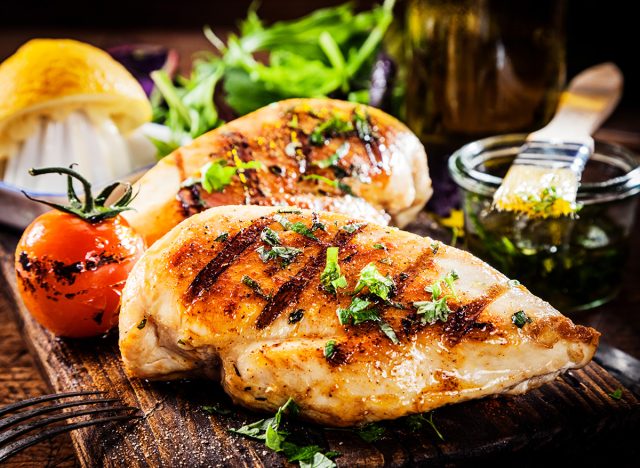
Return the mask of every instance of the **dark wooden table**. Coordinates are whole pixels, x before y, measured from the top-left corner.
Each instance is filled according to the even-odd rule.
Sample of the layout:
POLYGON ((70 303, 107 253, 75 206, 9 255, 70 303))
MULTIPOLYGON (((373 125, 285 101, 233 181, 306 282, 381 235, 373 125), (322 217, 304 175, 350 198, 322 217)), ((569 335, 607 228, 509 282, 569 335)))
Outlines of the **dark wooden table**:
MULTIPOLYGON (((610 303, 590 311, 580 313, 572 317, 576 322, 594 327, 602 333, 601 339, 640 359, 640 223, 636 223, 633 234, 632 248, 627 264, 620 267, 624 269, 624 283, 619 297, 610 303)), ((12 302, 4 280, 0 278, 0 350, 0 405, 49 392, 47 386, 28 351, 14 318, 12 302)), ((103 47, 124 42, 148 42, 172 44, 181 52, 183 68, 192 52, 206 48, 207 43, 199 32, 152 32, 138 31, 115 35, 98 31, 74 32, 74 37, 103 47)), ((31 448, 12 459, 6 466, 43 467, 67 467, 78 466, 69 436, 65 435, 31 448)), ((640 135, 635 130, 640 127, 640 113, 623 108, 611 119, 606 127, 598 133, 601 138, 621 143, 640 151, 640 135)), ((624 464, 628 457, 638 457, 637 438, 634 445, 627 443, 636 436, 614 435, 608 440, 602 440, 602 447, 587 461, 589 466, 614 459, 624 464)), ((27 39, 35 35, 25 30, 3 31, 3 40, 0 46, 0 59, 6 56, 27 39)), ((14 249, 20 233, 0 225, 0 241, 8 252, 14 249)), ((59 37, 68 35, 57 31, 44 32, 40 30, 37 35, 59 37)), ((11 207, 0 207, 0 210, 7 210, 11 207)))

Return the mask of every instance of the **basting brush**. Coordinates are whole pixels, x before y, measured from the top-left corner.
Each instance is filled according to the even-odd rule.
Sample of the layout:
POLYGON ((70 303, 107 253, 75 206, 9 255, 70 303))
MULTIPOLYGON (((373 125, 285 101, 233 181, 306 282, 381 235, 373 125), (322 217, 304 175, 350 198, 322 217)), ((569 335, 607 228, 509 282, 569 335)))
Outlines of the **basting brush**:
POLYGON ((594 141, 591 135, 613 111, 621 96, 623 79, 619 68, 610 62, 589 68, 575 77, 561 97, 557 112, 547 126, 529 135, 495 194, 493 205, 496 210, 517 212, 533 217, 555 217, 573 214, 577 208, 576 197, 583 170, 594 149, 594 141))

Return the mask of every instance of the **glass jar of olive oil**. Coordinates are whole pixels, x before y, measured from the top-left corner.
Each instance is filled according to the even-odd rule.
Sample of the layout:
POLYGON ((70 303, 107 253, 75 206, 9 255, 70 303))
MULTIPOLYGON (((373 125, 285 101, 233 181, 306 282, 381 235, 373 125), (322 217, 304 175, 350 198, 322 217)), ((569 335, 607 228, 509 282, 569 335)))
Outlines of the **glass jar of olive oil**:
POLYGON ((461 190, 464 215, 466 248, 511 278, 518 280, 535 294, 541 297, 563 312, 585 309, 597 306, 613 298, 618 292, 624 264, 628 256, 629 239, 637 207, 637 194, 640 190, 640 165, 637 158, 629 151, 619 146, 596 142, 595 151, 586 166, 577 198, 582 207, 574 217, 534 219, 508 212, 497 212, 492 209, 493 195, 525 140, 526 134, 518 134, 488 138, 465 145, 453 154, 449 161, 451 175, 461 190))
POLYGON ((565 2, 560 0, 408 0, 405 27, 408 53, 406 85, 406 119, 409 126, 421 139, 428 151, 430 168, 434 178, 435 197, 447 198, 455 189, 447 174, 446 159, 454 150, 471 141, 497 134, 532 131, 543 126, 552 117, 565 82, 565 29, 564 24, 565 2))

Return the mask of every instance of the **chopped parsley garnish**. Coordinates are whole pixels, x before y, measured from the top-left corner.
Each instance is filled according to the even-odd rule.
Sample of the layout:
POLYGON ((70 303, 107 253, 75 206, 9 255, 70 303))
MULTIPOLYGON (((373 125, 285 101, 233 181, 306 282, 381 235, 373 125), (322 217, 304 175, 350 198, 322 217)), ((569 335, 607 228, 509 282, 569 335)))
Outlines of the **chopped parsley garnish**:
POLYGON ((345 288, 347 284, 346 278, 342 275, 338 261, 339 247, 328 247, 326 253, 326 266, 320 277, 321 283, 325 290, 336 295, 338 288, 345 288))
POLYGON ((276 165, 273 165, 269 166, 269 171, 275 175, 280 176, 284 176, 286 172, 286 170, 280 166, 276 165))
POLYGON ((374 263, 370 263, 361 270, 359 279, 354 291, 354 294, 356 294, 366 287, 368 288, 370 293, 375 295, 386 301, 387 301, 390 293, 395 285, 393 279, 388 276, 382 276, 376 267, 374 263))
POLYGON ((268 227, 265 227, 262 232, 260 236, 261 240, 271 246, 280 245, 280 240, 278 235, 275 231, 268 227))
POLYGON ((423 429, 424 425, 429 425, 433 430, 440 440, 444 441, 445 440, 443 436, 439 430, 438 430, 433 421, 433 412, 429 413, 429 418, 426 418, 424 414, 416 414, 408 416, 405 420, 410 429, 414 432, 423 429))
POLYGON ((440 242, 434 242, 430 244, 431 249, 433 254, 436 255, 440 247, 440 242))
POLYGON ((359 437, 366 442, 370 443, 374 442, 378 440, 383 436, 386 431, 385 427, 377 423, 370 423, 354 430, 359 437))
POLYGON ((515 287, 520 285, 521 284, 518 280, 514 279, 512 279, 508 281, 508 285, 511 287, 515 287))
POLYGON ((607 395, 616 400, 620 400, 621 399, 623 394, 623 390, 621 388, 617 388, 617 389, 607 395))
POLYGON ((380 243, 377 243, 373 245, 374 250, 375 249, 384 250, 386 251, 387 249, 388 248, 384 245, 380 243))
POLYGON ((147 318, 143 318, 139 324, 137 325, 137 329, 141 330, 145 327, 147 322, 147 318))
POLYGON ((229 233, 228 232, 224 232, 222 233, 213 240, 216 242, 224 242, 228 239, 229 235, 229 233))
POLYGON ((421 320, 423 324, 428 324, 432 325, 439 321, 446 322, 450 313, 452 312, 447 303, 447 298, 458 297, 453 284, 459 277, 455 271, 452 271, 443 278, 438 280, 431 285, 426 287, 425 290, 431 293, 432 297, 430 301, 417 301, 412 304, 417 310, 417 314, 422 316, 421 320), (443 281, 447 285, 452 294, 450 295, 443 295, 442 286, 443 281))
POLYGON ((397 345, 401 343, 400 342, 392 327, 387 323, 383 321, 380 321, 379 326, 379 327, 384 334, 391 340, 393 344, 397 345))
POLYGON ((241 174, 246 170, 251 169, 258 169, 263 165, 258 161, 243 162, 238 160, 235 166, 228 165, 227 161, 223 159, 219 159, 208 163, 201 168, 201 183, 203 188, 208 192, 219 192, 229 185, 234 175, 241 174))
POLYGON ((298 322, 303 318, 304 314, 304 310, 302 309, 296 309, 296 310, 292 312, 289 316, 288 321, 289 324, 293 324, 298 322))
POLYGON ((320 175, 314 174, 310 174, 312 175, 307 175, 303 176, 303 180, 316 180, 324 183, 340 190, 345 193, 349 195, 354 195, 353 191, 349 185, 344 183, 339 180, 334 180, 320 175))
POLYGON ((275 215, 274 220, 282 225, 283 229, 292 231, 304 236, 310 238, 314 240, 318 240, 316 236, 313 233, 311 229, 301 222, 297 222, 293 223, 284 217, 279 215, 275 215))
POLYGON ((374 308, 369 308, 372 302, 355 296, 347 309, 339 308, 337 310, 337 314, 341 325, 346 325, 352 322, 354 325, 358 325, 364 322, 369 321, 377 322, 380 329, 394 344, 399 344, 399 341, 395 333, 390 325, 383 321, 380 317, 378 309, 374 308))
POLYGON ((241 280, 242 283, 247 286, 254 291, 255 294, 262 298, 266 300, 270 300, 270 295, 265 294, 260 285, 255 280, 248 276, 244 275, 241 280))
POLYGON ((334 115, 333 117, 317 125, 313 130, 309 137, 310 143, 317 146, 322 146, 329 137, 347 133, 354 130, 353 123, 338 116, 334 115))
POLYGON ((320 221, 316 213, 313 213, 311 231, 314 232, 317 230, 321 230, 326 232, 326 225, 320 221))
POLYGON ((353 224, 348 224, 341 227, 341 229, 345 230, 347 232, 352 234, 353 233, 362 227, 366 225, 366 223, 351 223, 353 224))
POLYGON ((335 340, 330 340, 325 344, 324 351, 324 355, 327 359, 331 359, 334 355, 336 352, 336 347, 337 345, 335 340))
POLYGON ((332 155, 325 159, 312 163, 312 165, 320 168, 325 169, 337 165, 338 161, 342 158, 348 153, 350 146, 348 142, 344 142, 332 155))
POLYGON ((511 320, 513 324, 519 328, 523 328, 523 326, 527 323, 531 323, 532 319, 526 315, 524 311, 520 310, 513 314, 511 320))
POLYGON ((297 256, 303 251, 299 248, 280 246, 275 246, 270 249, 266 249, 263 245, 256 250, 260 258, 264 263, 268 263, 270 260, 279 259, 282 267, 284 268, 294 261, 297 256))
POLYGON ((217 402, 212 405, 203 406, 201 407, 203 411, 204 411, 208 414, 213 415, 211 414, 228 415, 230 414, 234 411, 230 408, 225 406, 217 402))
POLYGON ((368 309, 371 304, 368 300, 357 297, 354 297, 350 305, 346 309, 340 308, 337 309, 337 314, 341 325, 349 324, 352 319, 354 326, 366 321, 377 321, 381 319, 376 308, 368 309))
POLYGON ((263 441, 267 447, 276 452, 283 453, 287 458, 289 462, 298 462, 300 468, 333 468, 337 465, 330 459, 340 455, 338 452, 323 452, 322 448, 316 445, 301 446, 291 442, 287 441, 289 433, 281 429, 283 415, 288 414, 297 414, 298 408, 290 397, 285 404, 281 406, 273 417, 259 420, 236 429, 229 429, 229 431, 247 437, 263 441))

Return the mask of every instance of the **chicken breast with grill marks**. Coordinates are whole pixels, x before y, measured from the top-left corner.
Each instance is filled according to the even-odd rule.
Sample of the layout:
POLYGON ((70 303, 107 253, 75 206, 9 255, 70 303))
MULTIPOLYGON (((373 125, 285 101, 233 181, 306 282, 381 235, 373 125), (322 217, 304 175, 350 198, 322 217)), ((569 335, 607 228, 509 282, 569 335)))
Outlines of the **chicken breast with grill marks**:
POLYGON ((520 393, 553 379, 561 372, 586 365, 596 350, 599 333, 591 328, 576 325, 548 304, 468 253, 406 232, 333 213, 308 211, 284 212, 275 207, 231 206, 212 208, 181 223, 151 247, 133 269, 123 293, 120 321, 120 349, 129 376, 162 380, 199 375, 220 381, 234 401, 249 408, 274 411, 292 396, 307 419, 334 426, 346 426, 427 411, 443 405, 501 393, 520 393))
POLYGON ((137 184, 138 195, 131 205, 135 209, 122 214, 150 245, 184 219, 207 208, 222 205, 291 205, 314 210, 336 211, 383 224, 406 225, 422 208, 432 193, 425 151, 418 139, 405 125, 378 109, 345 101, 326 99, 292 99, 272 104, 233 121, 198 138, 192 143, 173 152, 145 174, 137 184), (224 164, 228 169, 254 161, 260 166, 243 169, 228 180, 219 179, 221 186, 205 189, 199 181, 202 168, 208 163, 224 164))

